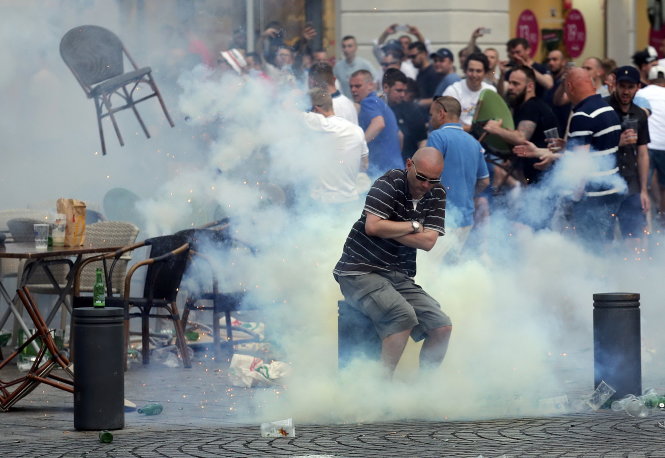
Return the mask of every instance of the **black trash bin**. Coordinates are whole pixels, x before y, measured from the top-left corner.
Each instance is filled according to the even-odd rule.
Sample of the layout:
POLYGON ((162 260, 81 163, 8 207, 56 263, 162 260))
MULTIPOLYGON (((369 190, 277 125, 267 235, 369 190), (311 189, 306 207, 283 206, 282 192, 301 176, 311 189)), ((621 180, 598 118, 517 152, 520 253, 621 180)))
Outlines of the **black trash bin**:
POLYGON ((381 356, 381 340, 377 333, 373 323, 371 319, 345 301, 338 301, 338 368, 344 368, 353 358, 362 358, 375 360, 379 360, 381 356))
POLYGON ((628 394, 642 395, 641 371, 640 302, 640 295, 636 293, 601 293, 593 295, 594 304, 593 319, 594 349, 594 386, 598 385, 603 380, 617 391, 611 399, 619 399, 628 394))
POLYGON ((73 309, 73 329, 74 395, 74 425, 76 430, 105 430, 122 429, 124 425, 124 366, 123 362, 124 328, 124 309, 117 307, 83 307, 73 309))

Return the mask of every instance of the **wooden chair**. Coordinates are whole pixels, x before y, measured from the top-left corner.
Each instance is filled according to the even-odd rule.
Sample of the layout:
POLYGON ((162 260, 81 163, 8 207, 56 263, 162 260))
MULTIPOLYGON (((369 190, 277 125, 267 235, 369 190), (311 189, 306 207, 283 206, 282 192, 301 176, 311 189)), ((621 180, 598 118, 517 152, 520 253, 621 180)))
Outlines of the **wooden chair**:
MULTIPOLYGON (((189 251, 189 245, 184 237, 177 234, 151 238, 107 255, 102 255, 88 259, 81 265, 81 270, 85 268, 85 264, 97 261, 114 259, 106 276, 107 288, 106 306, 125 308, 125 362, 130 333, 130 318, 141 318, 141 331, 142 341, 141 348, 143 364, 149 364, 150 337, 155 335, 150 333, 150 318, 170 320, 173 324, 176 340, 176 346, 182 358, 184 367, 192 367, 176 302, 180 284, 187 262, 189 251), (149 258, 138 262, 131 267, 124 278, 123 295, 116 297, 109 296, 109 285, 118 262, 124 254, 142 247, 150 247, 149 258), (140 269, 146 267, 143 292, 142 296, 132 296, 130 289, 133 276, 140 269)), ((75 296, 79 291, 75 286, 75 296)))
POLYGON ((151 137, 135 105, 153 97, 157 98, 170 125, 174 126, 158 88, 151 75, 151 67, 138 67, 119 38, 112 32, 102 27, 91 25, 84 25, 69 30, 62 38, 60 44, 60 53, 64 61, 76 78, 88 98, 94 99, 102 150, 105 156, 106 150, 102 125, 102 119, 106 117, 110 118, 121 146, 125 145, 115 118, 115 112, 131 108, 134 113, 146 136, 151 137), (124 69, 124 60, 126 56, 133 69, 127 73, 124 69), (118 96, 122 103, 117 107, 113 107, 112 96, 118 96), (145 89, 139 90, 139 85, 148 86, 150 92, 145 95, 145 89), (134 99, 140 94, 140 98, 134 99))
POLYGON ((23 350, 35 340, 38 340, 40 349, 33 364, 26 374, 16 379, 9 381, 0 380, 0 410, 6 411, 31 392, 41 383, 47 384, 56 388, 72 393, 74 392, 73 385, 74 376, 71 368, 69 359, 58 349, 45 321, 41 315, 37 304, 26 286, 17 291, 18 295, 35 326, 36 332, 31 336, 9 356, 0 363, 0 370, 21 354, 23 350), (58 376, 52 373, 57 368, 64 370, 66 377, 58 376))

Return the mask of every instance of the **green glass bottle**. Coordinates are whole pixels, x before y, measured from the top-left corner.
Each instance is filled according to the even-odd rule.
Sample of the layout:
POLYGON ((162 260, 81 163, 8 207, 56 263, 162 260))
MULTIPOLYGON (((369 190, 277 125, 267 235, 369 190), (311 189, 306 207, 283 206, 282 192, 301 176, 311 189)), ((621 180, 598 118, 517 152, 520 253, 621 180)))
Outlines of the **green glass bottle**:
POLYGON ((105 289, 104 282, 103 273, 101 268, 96 268, 96 278, 95 283, 93 289, 93 307, 105 307, 105 289))
POLYGON ((99 432, 98 436, 101 443, 111 443, 113 440, 113 434, 108 431, 104 430, 99 432))
POLYGON ((653 395, 646 396, 644 400, 644 404, 649 408, 656 408, 665 409, 665 395, 651 394, 653 395))
POLYGON ((160 414, 163 410, 163 406, 161 404, 157 403, 149 403, 138 409, 137 410, 138 413, 150 416, 151 415, 156 415, 160 414))

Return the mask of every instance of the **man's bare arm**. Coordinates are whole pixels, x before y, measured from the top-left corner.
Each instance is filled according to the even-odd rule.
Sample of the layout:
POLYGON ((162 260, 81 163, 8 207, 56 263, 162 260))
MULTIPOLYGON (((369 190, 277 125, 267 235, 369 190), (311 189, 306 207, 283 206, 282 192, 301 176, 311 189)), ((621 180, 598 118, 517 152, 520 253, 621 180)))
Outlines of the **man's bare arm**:
POLYGON ((365 139, 367 143, 371 142, 373 140, 382 132, 385 127, 385 121, 383 116, 377 116, 373 118, 365 131, 365 139))

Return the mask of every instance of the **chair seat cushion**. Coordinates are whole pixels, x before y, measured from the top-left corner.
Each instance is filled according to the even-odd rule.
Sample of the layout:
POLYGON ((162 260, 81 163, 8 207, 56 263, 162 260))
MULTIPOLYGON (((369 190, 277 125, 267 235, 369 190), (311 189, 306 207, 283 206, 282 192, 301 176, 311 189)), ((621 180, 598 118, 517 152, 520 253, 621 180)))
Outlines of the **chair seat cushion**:
POLYGON ((135 81, 142 79, 146 75, 151 73, 151 67, 144 67, 131 72, 122 74, 104 81, 92 88, 90 93, 90 97, 96 97, 102 94, 108 93, 135 81))

